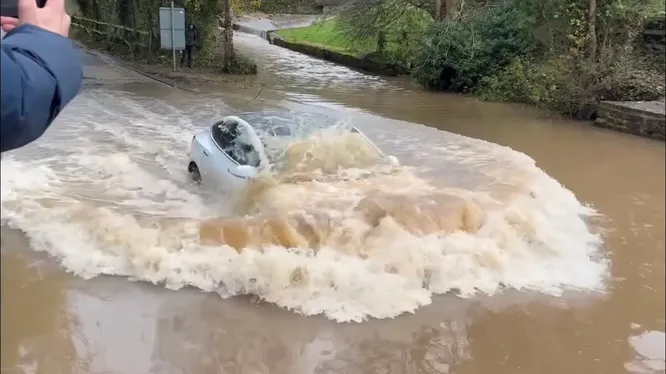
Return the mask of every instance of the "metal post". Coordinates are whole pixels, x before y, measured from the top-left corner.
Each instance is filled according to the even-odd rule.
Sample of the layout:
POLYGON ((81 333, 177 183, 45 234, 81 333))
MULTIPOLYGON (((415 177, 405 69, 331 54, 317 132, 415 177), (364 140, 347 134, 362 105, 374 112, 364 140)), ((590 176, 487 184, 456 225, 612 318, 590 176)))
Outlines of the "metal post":
POLYGON ((176 71, 176 56, 175 39, 175 35, 174 14, 174 2, 175 1, 171 0, 171 32, 172 52, 173 66, 173 70, 176 71))

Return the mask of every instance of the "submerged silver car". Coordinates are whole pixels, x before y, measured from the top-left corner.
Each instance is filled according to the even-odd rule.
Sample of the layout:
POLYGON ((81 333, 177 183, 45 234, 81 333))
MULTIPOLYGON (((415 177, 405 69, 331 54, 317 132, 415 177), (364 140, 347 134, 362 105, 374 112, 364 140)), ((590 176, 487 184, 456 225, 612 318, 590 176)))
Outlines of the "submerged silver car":
MULTIPOLYGON (((265 168, 271 167, 270 155, 276 152, 267 152, 267 139, 272 145, 281 143, 286 146, 293 139, 306 137, 319 130, 341 125, 336 119, 325 115, 313 113, 298 114, 287 111, 262 111, 258 112, 250 112, 224 117, 209 128, 197 134, 192 138, 187 169, 193 181, 207 183, 224 189, 237 190, 243 188, 265 168)), ((373 147, 378 148, 354 126, 344 125, 351 132, 362 134, 373 147)))

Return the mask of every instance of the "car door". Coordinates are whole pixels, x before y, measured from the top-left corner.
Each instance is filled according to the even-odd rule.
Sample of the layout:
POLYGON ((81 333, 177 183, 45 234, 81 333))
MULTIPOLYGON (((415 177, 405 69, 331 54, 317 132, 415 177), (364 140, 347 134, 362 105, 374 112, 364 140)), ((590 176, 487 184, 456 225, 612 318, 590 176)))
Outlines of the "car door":
POLYGON ((198 134, 193 138, 190 150, 190 159, 195 162, 198 169, 201 175, 202 180, 206 181, 210 180, 212 181, 216 179, 215 176, 216 172, 214 167, 215 163, 213 159, 215 155, 218 151, 216 146, 213 142, 210 135, 210 131, 205 131, 198 134))

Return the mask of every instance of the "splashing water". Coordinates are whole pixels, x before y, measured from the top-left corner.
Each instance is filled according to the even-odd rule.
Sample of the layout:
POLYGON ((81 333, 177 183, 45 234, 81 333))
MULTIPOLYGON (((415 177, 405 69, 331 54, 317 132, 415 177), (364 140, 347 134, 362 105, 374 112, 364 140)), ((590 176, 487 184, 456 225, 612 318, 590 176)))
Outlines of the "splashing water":
POLYGON ((431 295, 455 291, 463 298, 478 293, 493 294, 507 287, 557 294, 564 288, 602 290, 608 264, 597 255, 601 240, 589 230, 584 219, 595 212, 579 203, 573 194, 537 168, 529 157, 503 147, 421 127, 383 120, 380 127, 368 122, 364 132, 377 140, 381 149, 400 156, 405 166, 383 161, 384 156, 360 134, 342 131, 321 131, 293 136, 279 147, 270 142, 284 141, 261 135, 274 168, 236 196, 226 197, 206 192, 186 180, 186 153, 192 135, 212 122, 193 125, 187 114, 205 112, 214 117, 225 110, 205 102, 192 106, 189 113, 151 100, 90 90, 74 101, 43 140, 2 160, 2 220, 26 232, 36 250, 44 250, 61 261, 62 266, 82 277, 113 274, 176 288, 190 285, 225 296, 254 294, 269 302, 307 315, 323 314, 336 321, 360 321, 368 317, 389 318, 431 303, 431 295))

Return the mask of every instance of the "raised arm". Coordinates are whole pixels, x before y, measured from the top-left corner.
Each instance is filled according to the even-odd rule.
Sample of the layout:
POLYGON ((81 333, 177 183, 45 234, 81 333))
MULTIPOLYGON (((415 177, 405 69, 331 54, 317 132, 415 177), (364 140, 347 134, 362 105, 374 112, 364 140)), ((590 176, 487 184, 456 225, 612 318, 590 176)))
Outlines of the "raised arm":
POLYGON ((21 147, 39 138, 46 130, 60 112, 78 93, 82 82, 82 66, 81 55, 70 39, 32 25, 26 24, 12 29, 1 41, 2 54, 0 64, 1 75, 0 80, 1 90, 0 147, 2 152, 21 147))

